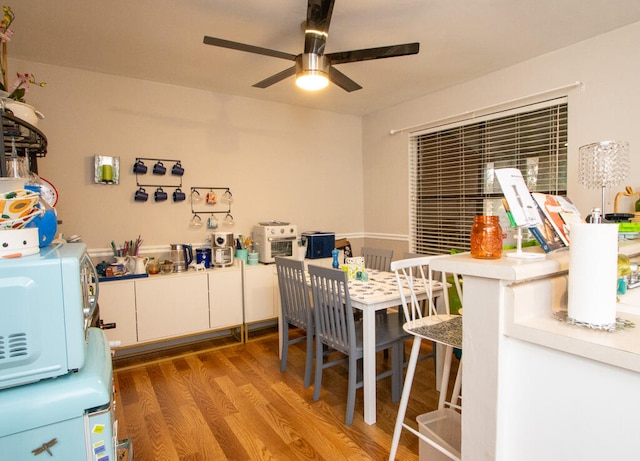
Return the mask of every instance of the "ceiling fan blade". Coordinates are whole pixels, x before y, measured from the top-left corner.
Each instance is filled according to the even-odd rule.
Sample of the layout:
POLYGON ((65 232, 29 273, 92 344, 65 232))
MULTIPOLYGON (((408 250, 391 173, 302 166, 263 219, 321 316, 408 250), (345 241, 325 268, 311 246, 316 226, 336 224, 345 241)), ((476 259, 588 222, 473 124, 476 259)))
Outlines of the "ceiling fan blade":
POLYGON ((341 72, 334 68, 335 67, 329 66, 329 78, 331 82, 337 85, 346 91, 350 92, 358 90, 362 88, 361 86, 341 72))
POLYGON ((241 43, 208 36, 204 36, 203 43, 210 45, 215 46, 252 53, 274 57, 295 61, 296 55, 251 45, 241 43))
POLYGON ((322 55, 324 51, 334 4, 334 0, 308 0, 307 18, 305 30, 305 41, 304 52, 322 55))
POLYGON ((286 78, 295 75, 297 67, 293 66, 269 77, 251 86, 261 88, 266 88, 285 79, 286 78))
POLYGON ((326 54, 325 56, 329 59, 331 64, 338 64, 394 57, 408 55, 417 54, 419 51, 419 43, 415 42, 416 43, 411 43, 388 46, 373 48, 339 52, 326 54))

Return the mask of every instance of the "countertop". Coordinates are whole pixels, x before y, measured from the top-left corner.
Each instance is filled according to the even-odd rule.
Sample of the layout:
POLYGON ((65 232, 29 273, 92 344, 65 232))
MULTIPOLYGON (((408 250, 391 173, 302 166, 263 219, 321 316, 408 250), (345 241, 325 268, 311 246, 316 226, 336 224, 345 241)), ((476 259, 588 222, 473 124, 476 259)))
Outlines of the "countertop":
MULTIPOLYGON (((617 306, 617 317, 628 324, 615 331, 604 331, 571 324, 558 313, 567 308, 567 285, 569 265, 569 252, 564 250, 548 254, 541 260, 523 260, 504 257, 498 260, 480 260, 471 258, 468 254, 461 254, 434 260, 431 266, 437 270, 446 270, 468 276, 491 280, 500 284, 505 301, 504 310, 501 314, 503 334, 510 337, 640 373, 640 288, 631 289, 626 294, 619 297, 620 301, 617 306)), ((640 242, 621 241, 620 252, 633 258, 640 255, 640 242)))

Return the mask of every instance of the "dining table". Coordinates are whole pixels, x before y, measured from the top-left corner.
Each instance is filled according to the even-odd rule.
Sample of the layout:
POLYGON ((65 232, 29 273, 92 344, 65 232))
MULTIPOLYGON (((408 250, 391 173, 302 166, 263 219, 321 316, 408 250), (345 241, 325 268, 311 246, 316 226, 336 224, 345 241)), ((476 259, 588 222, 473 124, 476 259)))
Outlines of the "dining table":
MULTIPOLYGON (((367 280, 352 278, 348 280, 348 286, 352 307, 362 312, 363 328, 363 383, 364 405, 364 420, 368 425, 376 424, 377 409, 376 368, 376 356, 375 319, 376 311, 394 307, 401 308, 402 302, 401 293, 398 286, 395 273, 383 271, 367 269, 366 274, 367 280)), ((416 280, 416 289, 418 300, 427 299, 427 291, 423 284, 416 280)), ((431 281, 434 296, 443 289, 441 282, 431 281)), ((410 290, 407 286, 403 287, 406 297, 410 296, 410 290)))

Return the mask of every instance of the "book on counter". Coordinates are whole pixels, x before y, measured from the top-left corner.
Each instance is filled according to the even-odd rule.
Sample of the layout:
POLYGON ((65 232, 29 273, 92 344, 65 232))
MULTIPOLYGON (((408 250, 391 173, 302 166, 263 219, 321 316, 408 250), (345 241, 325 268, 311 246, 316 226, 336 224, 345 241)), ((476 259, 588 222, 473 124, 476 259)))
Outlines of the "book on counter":
POLYGON ((579 222, 584 222, 577 207, 566 197, 535 192, 531 194, 539 209, 540 216, 544 223, 530 230, 545 251, 551 251, 570 245, 569 229, 572 223, 579 222))
POLYGON ((537 207, 541 223, 528 229, 538 242, 543 250, 548 253, 565 247, 564 243, 549 220, 540 207, 537 207))

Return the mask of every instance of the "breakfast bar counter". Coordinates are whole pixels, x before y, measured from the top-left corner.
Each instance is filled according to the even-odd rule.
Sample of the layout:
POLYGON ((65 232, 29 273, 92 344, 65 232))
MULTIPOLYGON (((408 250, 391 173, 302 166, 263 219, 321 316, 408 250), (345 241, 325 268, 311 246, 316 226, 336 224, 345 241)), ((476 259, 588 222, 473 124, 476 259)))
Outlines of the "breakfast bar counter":
MULTIPOLYGON (((503 257, 498 260, 480 260, 461 254, 434 260, 433 269, 452 271, 464 276, 463 352, 465 356, 463 378, 462 459, 507 461, 562 460, 638 459, 640 451, 636 428, 640 427, 640 331, 640 291, 631 290, 622 297, 617 307, 617 316, 624 321, 618 330, 607 332, 570 324, 566 320, 569 250, 549 254, 543 259, 531 260, 503 257)), ((621 242, 619 251, 634 259, 640 256, 640 243, 621 242)))

